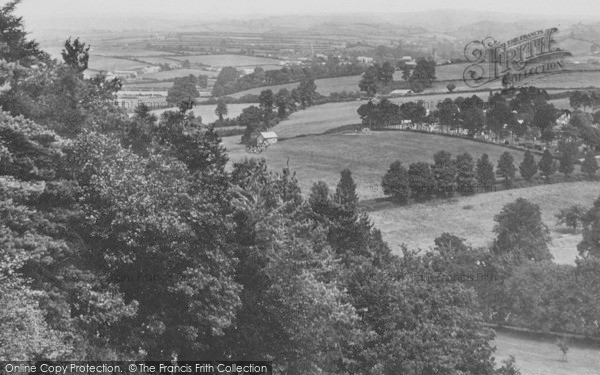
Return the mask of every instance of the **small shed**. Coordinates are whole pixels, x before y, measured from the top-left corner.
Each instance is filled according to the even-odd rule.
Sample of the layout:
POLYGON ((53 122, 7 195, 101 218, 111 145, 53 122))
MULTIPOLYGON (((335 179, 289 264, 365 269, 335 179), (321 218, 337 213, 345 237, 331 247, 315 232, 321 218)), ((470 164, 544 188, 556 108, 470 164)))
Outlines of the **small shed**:
POLYGON ((264 142, 268 144, 272 144, 277 142, 278 141, 278 137, 275 132, 260 132, 257 138, 257 144, 261 144, 264 142))

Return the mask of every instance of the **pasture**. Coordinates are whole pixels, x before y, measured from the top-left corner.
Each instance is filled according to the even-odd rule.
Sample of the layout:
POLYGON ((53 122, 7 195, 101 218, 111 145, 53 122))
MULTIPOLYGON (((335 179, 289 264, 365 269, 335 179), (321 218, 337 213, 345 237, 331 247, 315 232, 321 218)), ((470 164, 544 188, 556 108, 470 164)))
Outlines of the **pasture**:
POLYGON ((597 375, 600 368, 600 346, 585 346, 578 344, 572 344, 568 354, 568 361, 562 361, 562 353, 555 344, 554 339, 546 338, 531 338, 520 334, 501 331, 496 333, 496 338, 491 344, 497 346, 494 355, 498 364, 511 355, 515 356, 517 366, 523 375, 597 375))
MULTIPOLYGON (((539 205, 542 212, 542 218, 551 230, 552 244, 550 248, 556 263, 572 263, 578 254, 576 247, 581 240, 581 232, 575 233, 563 226, 557 226, 554 215, 560 210, 575 204, 591 206, 600 194, 600 185, 596 182, 574 182, 538 186, 479 194, 469 197, 459 197, 443 200, 436 200, 404 206, 396 206, 391 204, 386 208, 369 214, 376 227, 381 230, 385 241, 396 251, 404 243, 410 248, 428 249, 434 245, 433 240, 442 233, 447 232, 464 238, 474 246, 484 246, 493 240, 494 216, 499 213, 503 206, 521 197, 539 205)), ((515 160, 520 163, 521 157, 515 160)), ((494 156, 491 161, 497 160, 494 156)))
MULTIPOLYGON (((194 106, 192 110, 196 116, 202 116, 202 123, 207 124, 215 121, 219 118, 214 112, 216 108, 216 104, 214 105, 198 105, 194 106)), ((225 118, 230 117, 230 118, 238 116, 242 111, 242 110, 250 105, 247 104, 228 104, 228 110, 229 114, 225 118)), ((168 110, 178 110, 171 106, 170 108, 164 108, 156 109, 151 112, 157 116, 159 116, 164 112, 168 110)))
POLYGON ((209 77, 216 77, 219 73, 204 70, 200 69, 175 69, 177 70, 162 71, 154 73, 144 74, 140 75, 141 78, 153 80, 172 80, 175 78, 187 76, 191 74, 196 76, 201 75, 206 75, 209 77))
MULTIPOLYGON (((320 134, 324 132, 344 125, 353 124, 357 124, 361 122, 360 118, 357 113, 358 107, 367 101, 355 100, 357 101, 329 103, 310 107, 306 109, 295 112, 286 120, 276 125, 273 129, 280 137, 291 138, 299 135, 316 134, 320 134)), ((455 98, 459 96, 471 96, 475 94, 487 101, 488 92, 480 92, 478 93, 449 93, 419 96, 407 96, 394 98, 390 98, 391 101, 398 104, 410 101, 415 101, 422 100, 426 109, 437 109, 437 104, 447 98, 455 98)))
POLYGON ((175 58, 180 61, 189 60, 193 65, 194 63, 207 65, 215 67, 224 67, 228 66, 237 67, 246 67, 263 66, 267 71, 267 68, 272 69, 282 68, 279 65, 280 60, 276 59, 267 58, 242 55, 232 55, 225 54, 221 55, 207 55, 185 56, 179 56, 175 58))
MULTIPOLYGON (((432 161, 434 153, 443 149, 455 155, 469 151, 474 158, 478 158, 484 153, 488 153, 493 163, 497 161, 501 153, 508 150, 513 155, 516 163, 520 163, 523 157, 521 151, 513 150, 500 146, 463 139, 422 133, 398 131, 373 131, 366 134, 339 134, 299 137, 279 142, 271 146, 259 156, 265 158, 271 169, 280 171, 289 162, 289 167, 297 172, 303 192, 307 193, 314 182, 322 179, 334 189, 339 179, 341 170, 349 167, 357 184, 357 191, 361 200, 385 197, 380 187, 381 179, 393 161, 400 160, 406 165, 418 161, 432 161)), ((232 161, 253 155, 248 153, 243 148, 235 150, 229 149, 229 155, 232 161)), ((232 143, 239 142, 240 137, 235 137, 232 143)))
MULTIPOLYGON (((314 80, 317 87, 316 91, 320 94, 327 96, 333 92, 339 92, 344 91, 348 92, 353 91, 359 91, 358 84, 362 76, 346 76, 344 77, 339 77, 320 79, 314 80)), ((284 88, 290 91, 298 86, 298 82, 286 84, 255 88, 228 95, 226 96, 237 98, 249 94, 258 95, 262 90, 270 89, 275 93, 284 88)))
POLYGON ((89 69, 96 70, 114 71, 117 70, 133 70, 143 68, 149 65, 124 58, 115 58, 91 54, 90 53, 89 64, 89 69))

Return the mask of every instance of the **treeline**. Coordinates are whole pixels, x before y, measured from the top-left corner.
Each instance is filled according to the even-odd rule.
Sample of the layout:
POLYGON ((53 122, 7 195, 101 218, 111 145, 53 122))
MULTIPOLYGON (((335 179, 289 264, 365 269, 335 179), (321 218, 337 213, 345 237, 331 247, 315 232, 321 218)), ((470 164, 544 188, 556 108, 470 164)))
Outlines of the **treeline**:
POLYGON ((575 142, 560 142, 558 149, 559 153, 557 162, 549 151, 545 150, 540 161, 536 162, 534 155, 528 149, 525 153, 523 161, 517 167, 512 154, 507 151, 501 154, 495 169, 487 154, 483 154, 476 162, 467 151, 453 159, 451 154, 444 150, 436 152, 433 157, 433 165, 426 162, 416 162, 409 165, 407 170, 399 160, 392 163, 382 179, 383 192, 396 202, 402 204, 408 203, 410 199, 417 201, 429 199, 433 197, 444 198, 452 197, 456 193, 466 196, 481 192, 495 191, 499 177, 504 189, 515 188, 516 174, 517 170, 525 181, 532 182, 538 172, 541 177, 541 183, 548 183, 558 170, 567 177, 573 174, 582 152, 584 156, 580 169, 589 179, 594 179, 598 168, 598 164, 593 151, 580 152, 575 142))
POLYGON ((315 63, 309 66, 296 66, 286 67, 276 70, 265 70, 260 67, 256 67, 253 73, 241 76, 239 71, 233 67, 224 67, 219 74, 213 89, 213 96, 217 97, 251 89, 260 87, 292 83, 308 79, 317 79, 359 75, 364 71, 364 67, 355 61, 349 64, 341 63, 337 57, 332 57, 323 65, 315 63))
MULTIPOLYGON (((366 69, 359 83, 360 90, 370 95, 374 95, 378 93, 386 94, 397 88, 406 88, 406 84, 394 82, 393 77, 396 67, 387 61, 382 64, 377 63, 366 69)), ((436 64, 434 60, 421 58, 417 62, 415 67, 411 68, 403 62, 398 62, 398 68, 402 70, 402 79, 407 82, 411 90, 416 93, 422 92, 426 88, 431 87, 434 80, 436 80, 435 71, 436 64)))
POLYGON ((592 147, 600 147, 600 130, 593 125, 596 120, 588 113, 580 111, 571 112, 556 109, 553 104, 548 103, 549 96, 546 91, 533 87, 503 90, 488 97, 487 102, 476 95, 468 97, 447 98, 437 104, 437 108, 427 112, 423 101, 403 103, 399 105, 387 99, 373 99, 359 107, 357 111, 363 123, 373 129, 385 127, 396 124, 400 124, 405 120, 409 120, 414 124, 433 124, 438 123, 450 130, 462 130, 470 136, 486 132, 493 134, 498 140, 508 137, 524 137, 540 139, 548 143, 556 139, 570 138, 578 140, 592 147), (569 122, 562 126, 557 126, 557 119, 564 114, 570 115, 569 122))

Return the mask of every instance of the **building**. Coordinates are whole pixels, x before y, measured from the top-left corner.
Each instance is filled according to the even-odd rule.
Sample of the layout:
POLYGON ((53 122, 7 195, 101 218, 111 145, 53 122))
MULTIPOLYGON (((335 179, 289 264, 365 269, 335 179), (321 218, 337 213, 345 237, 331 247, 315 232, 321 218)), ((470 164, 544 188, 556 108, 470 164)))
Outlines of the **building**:
POLYGON ((388 95, 393 96, 400 96, 409 95, 413 93, 412 90, 400 89, 396 89, 398 90, 394 90, 388 95))
POLYGON ((156 73, 160 72, 161 68, 158 66, 148 66, 143 69, 143 73, 145 74, 149 74, 156 73))
POLYGON ((278 137, 275 132, 260 132, 257 138, 257 144, 267 143, 268 144, 272 144, 277 142, 278 141, 278 137))
POLYGON ((359 62, 367 64, 372 64, 374 61, 374 59, 370 57, 362 56, 358 56, 357 59, 359 62))

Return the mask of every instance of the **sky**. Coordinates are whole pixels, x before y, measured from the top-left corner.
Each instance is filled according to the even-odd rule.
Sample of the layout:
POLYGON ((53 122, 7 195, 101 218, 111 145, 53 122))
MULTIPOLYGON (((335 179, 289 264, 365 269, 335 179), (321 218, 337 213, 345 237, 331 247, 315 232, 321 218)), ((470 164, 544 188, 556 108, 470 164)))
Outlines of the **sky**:
MULTIPOLYGON (((212 15, 226 16, 230 18, 241 18, 245 15, 259 15, 306 14, 379 12, 388 13, 422 11, 436 9, 469 9, 483 11, 499 11, 532 14, 543 16, 572 16, 584 18, 595 16, 600 20, 600 0, 547 0, 543 1, 529 0, 403 0, 198 0, 23 0, 18 12, 27 19, 66 16, 70 17, 114 14, 119 15, 141 15, 198 18, 202 18, 212 15)), ((1 4, 7 0, 0 0, 1 4)))

